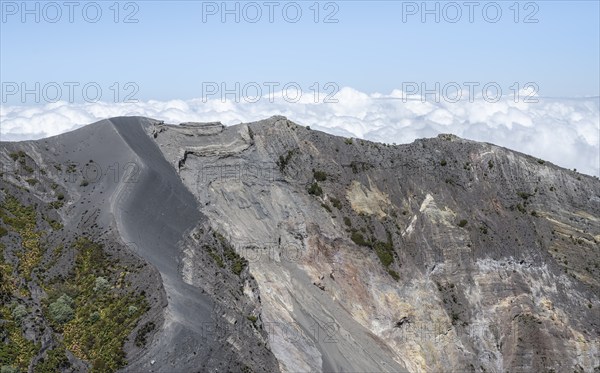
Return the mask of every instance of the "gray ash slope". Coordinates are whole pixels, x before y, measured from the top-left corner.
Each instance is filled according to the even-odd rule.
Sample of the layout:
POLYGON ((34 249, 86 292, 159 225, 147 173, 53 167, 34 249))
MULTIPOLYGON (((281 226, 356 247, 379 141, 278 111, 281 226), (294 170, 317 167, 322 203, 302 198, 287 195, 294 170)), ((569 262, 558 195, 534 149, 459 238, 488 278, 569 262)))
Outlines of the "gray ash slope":
MULTIPOLYGON (((50 203, 57 195, 49 186, 55 182, 67 196, 67 203, 55 211, 67 231, 109 241, 123 248, 116 257, 150 264, 131 279, 133 286, 151 291, 148 310, 131 333, 130 341, 148 321, 158 325, 143 348, 126 341, 127 371, 215 371, 480 372, 600 371, 600 180, 503 148, 444 135, 396 147, 333 136, 301 127, 282 117, 228 127, 215 123, 172 126, 148 118, 130 117, 103 121, 57 137, 35 141, 1 144, 2 164, 16 165, 10 155, 21 150, 45 173, 33 187, 25 175, 3 172, 3 183, 24 202, 50 203), (104 170, 117 168, 126 174, 117 179, 107 172, 88 186, 81 182, 87 174, 70 181, 51 167, 55 164, 88 164, 91 159, 104 170)), ((90 363, 69 353, 75 367, 90 363)))
MULTIPOLYGON (((203 289, 183 283, 179 270, 182 244, 192 245, 184 237, 193 230, 203 230, 203 234, 195 233, 195 244, 222 251, 227 248, 210 228, 197 206, 194 198, 183 186, 150 137, 146 136, 142 128, 151 122, 140 118, 117 118, 96 123, 66 134, 38 141, 2 144, 2 207, 14 200, 23 205, 41 207, 40 222, 51 219, 62 223, 55 229, 38 223, 40 234, 44 237, 39 264, 31 279, 24 279, 19 270, 22 254, 33 257, 33 253, 24 251, 23 239, 8 224, 11 214, 3 215, 9 234, 3 237, 4 258, 13 270, 2 281, 18 283, 32 295, 18 291, 7 291, 10 311, 23 304, 30 313, 19 327, 27 338, 37 344, 30 362, 22 364, 22 353, 11 361, 2 361, 3 366, 37 370, 41 360, 52 360, 47 352, 65 350, 69 362, 52 367, 67 371, 111 371, 122 365, 114 356, 99 356, 104 348, 101 340, 85 340, 85 347, 80 347, 76 331, 67 336, 66 329, 79 318, 78 310, 84 308, 85 289, 68 289, 69 278, 79 282, 76 272, 79 253, 72 244, 82 237, 103 245, 107 255, 125 269, 108 276, 116 263, 107 263, 104 276, 114 285, 110 293, 118 293, 119 277, 123 277, 131 296, 144 295, 150 308, 137 322, 122 347, 129 363, 125 370, 179 371, 242 370, 270 372, 277 370, 277 364, 266 343, 266 335, 246 318, 256 308, 241 297, 243 284, 253 285, 252 279, 246 272, 233 275, 225 268, 208 265, 202 269, 213 276, 206 284, 223 293, 218 297, 206 294, 203 289), (48 304, 64 291, 75 300, 75 319, 59 326, 50 316, 48 304), (229 330, 229 322, 218 312, 217 302, 224 302, 239 311, 238 326, 229 330), (55 255, 57 245, 63 248, 55 255)), ((117 336, 117 329, 127 325, 108 324, 99 331, 117 336)), ((4 346, 18 346, 15 338, 3 333, 4 346)), ((97 298, 87 304, 99 303, 97 298)))

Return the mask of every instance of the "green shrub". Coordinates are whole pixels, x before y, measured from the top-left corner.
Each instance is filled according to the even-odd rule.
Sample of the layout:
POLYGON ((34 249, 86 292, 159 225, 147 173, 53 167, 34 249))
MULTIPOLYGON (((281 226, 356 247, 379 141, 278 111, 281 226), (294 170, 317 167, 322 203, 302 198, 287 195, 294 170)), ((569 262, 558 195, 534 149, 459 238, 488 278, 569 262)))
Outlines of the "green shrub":
POLYGON ((349 226, 350 228, 352 225, 350 218, 346 217, 344 217, 343 220, 345 225, 349 226))
POLYGON ((323 203, 320 205, 330 213, 332 213, 332 210, 330 206, 324 203, 323 203))
POLYGON ((100 320, 101 317, 99 312, 97 311, 95 311, 90 314, 90 318, 89 318, 91 323, 94 323, 100 320))
POLYGON ((54 201, 49 203, 49 206, 54 209, 59 209, 63 207, 64 203, 63 201, 54 201))
POLYGON ((394 280, 398 281, 400 278, 399 274, 396 271, 389 269, 388 272, 393 279, 394 277, 394 280))
POLYGON ((27 314, 27 310, 25 306, 23 305, 18 305, 13 309, 12 314, 12 316, 15 321, 20 322, 27 314))
POLYGON ((147 341, 147 335, 155 329, 155 324, 152 322, 147 322, 139 329, 136 335, 135 340, 135 345, 138 347, 143 347, 146 345, 147 341))
POLYGON ((57 200, 61 201, 62 199, 63 201, 65 197, 63 193, 58 193, 57 196, 57 200))
POLYGON ((72 299, 67 294, 63 295, 54 302, 50 304, 49 309, 50 316, 56 323, 62 324, 67 322, 74 318, 74 313, 73 306, 74 304, 72 299))
POLYGON ((138 312, 138 307, 134 306, 135 305, 130 305, 128 308, 128 315, 131 316, 138 312))
POLYGON ((489 169, 492 169, 494 166, 494 164, 492 160, 490 160, 489 159, 488 164, 489 169))
POLYGON ((224 268, 225 266, 223 260, 220 255, 217 254, 214 250, 210 249, 209 250, 209 254, 220 268, 224 268))
POLYGON ((369 246, 370 244, 369 242, 365 240, 362 234, 358 232, 353 232, 351 236, 352 241, 358 245, 363 246, 369 246))
POLYGON ((6 365, 5 365, 0 368, 0 373, 20 373, 20 370, 17 368, 12 366, 6 365))
POLYGON ((52 373, 66 370, 66 368, 70 367, 70 363, 66 355, 64 347, 62 345, 54 349, 46 351, 46 356, 40 360, 34 368, 34 373, 52 373))
POLYGON ((325 172, 321 171, 313 171, 313 174, 316 181, 324 181, 327 179, 327 175, 325 172))
POLYGON ((322 196, 323 192, 321 188, 316 181, 308 188, 308 193, 311 195, 322 196))
POLYGON ((246 265, 246 263, 243 258, 239 257, 241 258, 235 260, 232 265, 231 268, 232 272, 237 275, 239 276, 245 267, 246 265))
POLYGON ((89 182, 88 181, 84 179, 80 184, 80 186, 81 186, 85 187, 89 185, 89 182))
MULTIPOLYGON (((221 234, 215 231, 215 237, 220 241, 223 246, 223 253, 227 263, 229 263, 231 271, 235 274, 239 276, 244 269, 248 263, 246 259, 240 256, 221 234)), ((225 266, 225 262, 221 259, 221 263, 223 263, 223 267, 225 266)))
POLYGON ((332 205, 339 210, 341 210, 342 206, 341 202, 340 200, 335 198, 331 198, 332 205))
POLYGON ((283 172, 290 161, 295 151, 289 150, 285 156, 282 155, 280 156, 278 161, 276 162, 279 167, 280 171, 283 172))
POLYGON ((345 144, 350 145, 354 142, 353 141, 352 138, 347 138, 344 140, 345 144))
POLYGON ((53 219, 51 219, 47 217, 43 218, 46 220, 53 230, 57 231, 63 228, 63 225, 59 222, 53 219))
POLYGON ((95 292, 101 292, 109 290, 111 286, 109 282, 106 278, 100 276, 95 279, 94 293, 95 292))
POLYGON ((0 227, 0 237, 2 237, 6 235, 7 235, 8 231, 6 228, 2 227, 0 227))
POLYGON ((447 165, 447 161, 445 160, 441 160, 440 165, 442 166, 446 166, 447 165))
POLYGON ((522 199, 527 200, 528 198, 533 196, 534 195, 529 193, 523 192, 518 192, 518 197, 519 195, 522 199))
POLYGON ((456 312, 453 311, 451 314, 451 316, 453 324, 459 320, 460 320, 460 315, 456 312))
POLYGON ((388 267, 394 260, 393 254, 392 252, 392 248, 387 245, 386 243, 378 241, 374 244, 374 248, 379 258, 381 263, 386 267, 388 267))
POLYGON ((467 220, 463 219, 458 223, 459 228, 460 227, 464 227, 468 224, 467 220))
POLYGON ((63 294, 60 298, 57 299, 57 302, 60 302, 67 305, 71 307, 74 307, 75 303, 73 299, 69 296, 67 294, 63 294))

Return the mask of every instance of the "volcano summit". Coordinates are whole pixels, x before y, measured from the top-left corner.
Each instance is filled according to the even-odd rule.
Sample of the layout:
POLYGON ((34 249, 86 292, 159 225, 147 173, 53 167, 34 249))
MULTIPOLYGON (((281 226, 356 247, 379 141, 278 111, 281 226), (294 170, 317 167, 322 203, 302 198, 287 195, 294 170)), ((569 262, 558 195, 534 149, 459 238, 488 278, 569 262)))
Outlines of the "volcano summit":
POLYGON ((144 117, 120 117, 101 121, 62 135, 34 141, 1 142, 0 275, 0 364, 3 371, 250 372, 599 372, 600 363, 600 180, 504 148, 445 135, 396 146, 324 134, 277 116, 262 121, 226 127, 217 122, 171 125, 144 117))

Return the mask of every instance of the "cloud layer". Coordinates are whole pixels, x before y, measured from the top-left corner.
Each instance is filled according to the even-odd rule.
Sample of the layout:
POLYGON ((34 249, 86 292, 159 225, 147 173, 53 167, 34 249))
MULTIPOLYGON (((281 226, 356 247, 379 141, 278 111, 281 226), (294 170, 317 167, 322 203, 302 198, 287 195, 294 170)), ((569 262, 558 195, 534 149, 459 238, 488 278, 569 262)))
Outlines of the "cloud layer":
POLYGON ((245 100, 222 102, 220 98, 129 103, 95 103, 73 104, 61 102, 37 106, 2 106, 0 113, 0 137, 2 141, 14 141, 43 138, 63 133, 108 117, 127 115, 146 116, 172 123, 191 121, 220 121, 227 125, 263 119, 275 115, 285 115, 296 123, 337 135, 350 136, 388 143, 408 143, 417 138, 432 137, 440 133, 452 133, 460 137, 497 144, 547 160, 559 165, 593 175, 600 175, 600 101, 598 97, 590 98, 557 99, 539 98, 537 103, 514 102, 514 96, 504 97, 494 104, 479 97, 469 100, 467 96, 453 103, 442 98, 436 103, 432 95, 423 103, 419 96, 411 96, 412 100, 404 100, 402 91, 394 91, 389 94, 366 94, 350 88, 342 88, 334 97, 338 103, 315 103, 312 95, 302 96, 298 102, 290 102, 278 94, 249 102, 245 100))

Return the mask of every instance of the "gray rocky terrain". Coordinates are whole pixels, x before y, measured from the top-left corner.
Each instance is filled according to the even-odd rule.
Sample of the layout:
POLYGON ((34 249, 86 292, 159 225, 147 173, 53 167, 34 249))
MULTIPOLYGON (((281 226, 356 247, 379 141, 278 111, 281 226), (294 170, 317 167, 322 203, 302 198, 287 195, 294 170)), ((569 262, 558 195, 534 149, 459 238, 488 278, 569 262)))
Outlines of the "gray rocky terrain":
POLYGON ((2 245, 1 279, 0 366, 19 371, 315 372, 599 372, 600 363, 600 180, 504 148, 445 135, 396 146, 334 136, 297 125, 279 115, 262 121, 226 127, 217 122, 170 125, 148 118, 123 117, 102 121, 62 135, 35 141, 0 143, 1 177, 0 241, 2 245))

